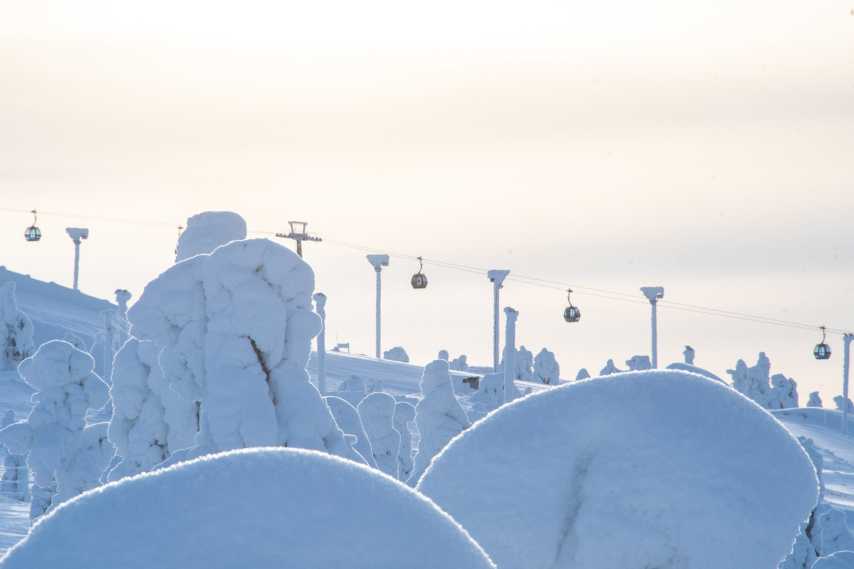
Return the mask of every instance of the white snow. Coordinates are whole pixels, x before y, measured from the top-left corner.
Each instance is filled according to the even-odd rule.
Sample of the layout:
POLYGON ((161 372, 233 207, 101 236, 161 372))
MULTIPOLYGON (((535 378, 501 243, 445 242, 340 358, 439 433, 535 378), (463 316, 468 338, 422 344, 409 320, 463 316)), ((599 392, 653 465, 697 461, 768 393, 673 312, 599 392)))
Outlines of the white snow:
POLYGON ((176 263, 199 254, 209 253, 218 247, 232 241, 245 239, 247 234, 247 228, 245 220, 237 213, 226 211, 209 211, 194 215, 188 219, 186 227, 179 237, 176 249, 176 263))
POLYGON ((316 452, 287 449, 251 449, 215 455, 116 482, 87 493, 61 506, 34 526, 30 534, 0 562, 1 569, 29 569, 54 567, 64 569, 232 569, 239 566, 248 569, 400 569, 491 569, 495 566, 464 530, 434 504, 402 484, 367 467, 316 452))
POLYGON ((435 360, 425 367, 421 381, 422 399, 417 403, 415 420, 420 436, 420 441, 409 482, 413 484, 418 481, 434 456, 444 448, 451 439, 470 426, 470 421, 455 395, 449 374, 448 362, 444 360, 435 360))
POLYGON ((718 382, 725 383, 723 379, 709 370, 690 364, 678 362, 675 362, 668 365, 666 369, 681 371, 698 374, 718 382))
POLYGON ((560 367, 557 361, 554 353, 543 347, 540 352, 534 357, 533 377, 535 380, 547 385, 556 385, 560 383, 560 367))
POLYGON ((14 280, 0 285, 0 370, 15 369, 21 361, 28 357, 34 349, 33 336, 33 324, 29 317, 18 308, 15 292, 16 286, 14 280))
POLYGON ((399 478, 399 461, 398 457, 401 445, 401 434, 394 428, 393 419, 395 411, 395 399, 387 393, 377 392, 367 396, 358 404, 358 412, 365 430, 369 438, 374 460, 379 470, 395 478, 399 478))
POLYGON ((629 359, 625 362, 630 371, 639 371, 648 370, 652 368, 652 364, 648 355, 634 355, 629 359))
POLYGON ((402 346, 396 346, 392 348, 383 352, 383 359, 400 362, 407 363, 411 360, 410 359, 406 351, 402 346))
POLYGON ((788 554, 800 525, 816 504, 818 489, 815 470, 800 444, 769 414, 728 387, 692 374, 675 371, 630 372, 592 381, 577 382, 517 400, 477 423, 438 455, 417 486, 465 527, 503 569, 571 568, 582 569, 664 567, 773 569, 788 554))
POLYGON ((365 430, 358 411, 350 402, 340 397, 334 396, 326 396, 324 399, 340 429, 347 435, 355 437, 353 448, 367 464, 375 468, 377 467, 373 454, 369 437, 365 430))
POLYGON ((806 406, 811 407, 822 408, 823 404, 822 400, 818 391, 814 391, 809 393, 809 399, 806 406))
POLYGON ((829 556, 821 558, 812 566, 812 569, 850 569, 854 568, 854 551, 840 551, 829 556))
POLYGON ((398 455, 398 478, 402 481, 406 481, 410 478, 413 465, 412 446, 412 433, 410 427, 414 421, 416 412, 415 408, 412 404, 398 400, 395 405, 393 420, 395 430, 400 434, 401 438, 400 449, 398 455))
POLYGON ((792 379, 780 374, 770 377, 771 362, 764 352, 760 352, 756 364, 749 368, 744 361, 739 358, 735 370, 726 370, 733 380, 733 387, 760 405, 768 409, 782 409, 798 407, 797 383, 792 379))

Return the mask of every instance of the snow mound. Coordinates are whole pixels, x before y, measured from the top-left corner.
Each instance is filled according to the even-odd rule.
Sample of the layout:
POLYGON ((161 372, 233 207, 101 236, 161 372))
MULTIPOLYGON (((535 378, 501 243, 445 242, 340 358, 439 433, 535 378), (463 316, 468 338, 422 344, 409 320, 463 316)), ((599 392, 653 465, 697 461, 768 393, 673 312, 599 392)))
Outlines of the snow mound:
POLYGON ((700 375, 705 377, 722 383, 726 383, 724 380, 715 374, 703 368, 698 367, 694 365, 679 362, 675 362, 668 365, 666 369, 672 370, 683 371, 700 375))
POLYGON ((817 502, 818 486, 815 469, 799 443, 772 416, 727 386, 685 372, 655 371, 625 373, 591 381, 577 382, 529 396, 501 408, 452 441, 433 461, 416 487, 466 527, 502 569, 572 568, 581 569, 664 567, 773 569, 786 556, 801 525, 817 502))
POLYGON ((812 569, 851 569, 854 565, 854 551, 841 551, 826 557, 819 558, 812 567, 812 569))
POLYGON ((377 569, 382 568, 432 569, 440 567, 459 569, 495 569, 484 552, 450 517, 425 498, 396 481, 369 468, 313 451, 268 448, 234 451, 211 456, 112 483, 72 500, 45 517, 0 563, 2 569, 61 567, 65 569, 149 569, 157 567, 180 569, 220 569, 243 567, 248 569, 317 568, 377 569))
POLYGON ((225 211, 219 212, 204 212, 188 217, 186 228, 179 237, 176 252, 176 263, 199 254, 209 253, 218 247, 232 241, 245 239, 247 234, 247 228, 245 220, 237 213, 225 211))

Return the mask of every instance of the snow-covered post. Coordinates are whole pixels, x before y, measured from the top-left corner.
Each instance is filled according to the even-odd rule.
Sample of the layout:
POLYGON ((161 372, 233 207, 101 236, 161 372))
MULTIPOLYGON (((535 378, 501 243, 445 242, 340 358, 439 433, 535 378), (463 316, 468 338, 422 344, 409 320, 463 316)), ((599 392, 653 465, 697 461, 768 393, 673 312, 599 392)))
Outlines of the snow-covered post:
POLYGON ((489 270, 488 277, 493 284, 493 368, 497 373, 499 366, 499 346, 500 334, 499 330, 500 322, 499 312, 500 302, 500 294, 499 292, 503 285, 503 282, 509 274, 510 270, 489 270))
POLYGON ((519 313, 514 309, 506 306, 504 310, 506 319, 504 357, 504 368, 503 372, 504 378, 504 402, 506 403, 510 401, 514 392, 515 382, 516 359, 515 336, 516 322, 519 313))
POLYGON ((368 261, 374 268, 376 275, 376 299, 375 303, 376 307, 375 324, 375 356, 377 359, 381 358, 381 271, 383 266, 389 266, 389 256, 385 254, 373 254, 367 256, 368 261))
MULTIPOLYGON (((854 334, 847 333, 843 335, 844 350, 843 365, 843 398, 847 401, 848 399, 850 364, 850 358, 851 344, 854 339, 854 334)), ((848 405, 843 406, 843 433, 847 433, 848 429, 848 405)))
POLYGON ((315 309, 321 320, 321 329, 316 339, 317 345, 318 371, 318 389, 322 395, 326 395, 326 377, 325 360, 326 356, 325 339, 326 324, 325 323, 326 316, 325 307, 327 299, 326 294, 318 292, 313 295, 315 303, 315 309))
POLYGON ((642 292, 650 302, 651 308, 651 353, 652 365, 653 369, 658 368, 657 322, 657 304, 658 300, 662 299, 664 295, 664 287, 641 287, 642 292))
POLYGON ((79 270, 80 248, 81 240, 88 239, 89 233, 88 228, 67 227, 66 232, 72 240, 75 248, 73 281, 73 290, 79 290, 79 270))

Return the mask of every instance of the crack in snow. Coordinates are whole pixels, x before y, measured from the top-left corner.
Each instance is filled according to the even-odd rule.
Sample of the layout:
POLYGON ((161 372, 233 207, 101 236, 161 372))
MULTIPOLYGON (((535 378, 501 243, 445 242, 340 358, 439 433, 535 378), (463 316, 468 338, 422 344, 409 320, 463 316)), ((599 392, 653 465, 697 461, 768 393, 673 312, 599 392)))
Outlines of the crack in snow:
POLYGON ((265 380, 267 384, 269 395, 274 406, 277 406, 277 399, 274 388, 272 384, 271 371, 268 366, 262 352, 252 337, 248 336, 247 337, 265 376, 265 380))
POLYGON ((580 455, 575 464, 575 468, 569 490, 569 496, 573 501, 568 505, 568 509, 560 535, 552 566, 557 568, 566 550, 570 558, 574 558, 577 541, 575 533, 575 527, 580 510, 583 504, 582 493, 583 487, 589 474, 590 467, 595 455, 591 451, 580 455))

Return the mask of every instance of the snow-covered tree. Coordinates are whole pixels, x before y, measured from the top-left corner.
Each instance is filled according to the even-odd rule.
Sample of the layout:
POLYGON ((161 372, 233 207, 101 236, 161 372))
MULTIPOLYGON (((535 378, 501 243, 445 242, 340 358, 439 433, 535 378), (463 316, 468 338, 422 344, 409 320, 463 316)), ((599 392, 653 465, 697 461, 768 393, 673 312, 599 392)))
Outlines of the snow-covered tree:
POLYGON ((754 401, 762 407, 767 407, 769 401, 770 383, 770 361, 764 352, 760 352, 758 358, 757 363, 753 367, 748 367, 744 360, 738 359, 735 370, 727 370, 727 372, 732 378, 734 388, 741 393, 754 401))
POLYGON ((374 459, 379 470, 397 479, 399 475, 399 455, 401 444, 401 435, 394 427, 395 399, 387 393, 377 392, 367 396, 358 404, 358 410, 362 423, 370 441, 374 459))
POLYGON ((809 399, 807 403, 807 407, 822 408, 823 404, 821 397, 818 391, 814 391, 809 394, 809 399))
POLYGON ((470 421, 455 395, 449 372, 448 363, 443 360, 436 360, 425 366, 420 383, 422 398, 417 404, 415 421, 420 435, 419 448, 414 460, 413 470, 409 480, 410 485, 414 485, 426 469, 433 457, 455 436, 470 426, 470 421))
POLYGON ((176 262, 201 254, 209 253, 218 247, 232 241, 245 239, 247 234, 246 222, 239 214, 227 211, 209 211, 194 215, 187 220, 186 229, 180 234, 176 250, 176 262))
POLYGON ((585 380, 583 379, 588 379, 591 377, 589 371, 585 368, 580 368, 576 375, 576 381, 585 380))
POLYGON ((634 355, 629 359, 625 362, 628 367, 630 371, 642 371, 652 369, 652 365, 649 356, 645 355, 634 355))
POLYGON ((449 354, 448 350, 442 349, 438 351, 438 359, 441 360, 445 361, 449 361, 449 354))
POLYGON ((395 346, 390 349, 383 352, 383 359, 393 361, 401 362, 405 363, 409 363, 410 359, 405 349, 401 346, 395 346))
POLYGON ((852 402, 850 398, 846 399, 841 395, 836 395, 833 399, 835 406, 838 411, 843 411, 847 406, 847 411, 850 413, 854 412, 854 402, 852 402))
POLYGON ((0 286, 0 370, 14 369, 19 363, 30 355, 34 347, 33 342, 33 326, 31 320, 26 314, 19 310, 15 295, 15 283, 11 281, 0 286))
POLYGON ((602 376, 613 375, 611 374, 619 373, 621 370, 617 368, 613 360, 614 359, 609 359, 604 366, 600 371, 599 375, 602 376))
POLYGON ((400 433, 401 439, 400 449, 398 455, 399 466, 398 471, 398 477, 401 481, 405 481, 409 479, 413 467, 412 446, 412 434, 410 428, 410 424, 414 421, 416 412, 415 407, 411 404, 406 402, 396 401, 393 420, 394 428, 400 433))
MULTIPOLYGON (((2 478, 0 481, 0 494, 22 501, 28 500, 28 470, 26 464, 26 457, 21 455, 4 452, 3 462, 4 466, 2 478)), ((0 429, 8 427, 15 422, 15 415, 12 410, 8 410, 6 414, 4 415, 0 429)))
POLYGON ((450 370, 461 371, 467 371, 469 367, 466 354, 463 354, 450 361, 449 366, 450 370))
POLYGON ((533 375, 535 380, 550 385, 557 385, 560 381, 560 368, 554 353, 543 347, 534 359, 534 364, 533 375))
POLYGON ((33 501, 31 507, 31 517, 36 518, 58 503, 68 499, 96 485, 113 452, 106 435, 106 423, 85 426, 86 410, 100 408, 107 401, 107 385, 94 372, 94 361, 91 355, 62 340, 53 340, 41 345, 34 354, 22 362, 18 370, 24 381, 37 392, 33 396, 34 405, 27 419, 13 424, 0 431, 0 442, 13 454, 26 455, 28 465, 34 476, 33 501))
POLYGON ((377 464, 373 456, 370 440, 367 433, 366 433, 357 408, 348 401, 338 396, 331 395, 324 398, 338 426, 346 435, 354 438, 353 447, 369 466, 377 468, 377 464))
POLYGON ((686 345, 683 351, 684 363, 687 365, 694 365, 695 356, 696 354, 694 349, 691 345, 686 345))
POLYGON ((515 360, 516 364, 516 378, 525 381, 531 381, 533 378, 533 372, 534 356, 532 352, 521 345, 517 351, 515 360))
POLYGON ((771 384, 771 388, 768 398, 767 408, 772 409, 784 409, 799 407, 799 399, 797 389, 797 383, 794 379, 788 378, 782 374, 775 374, 770 378, 771 384))
POLYGON ((267 239, 231 241, 208 254, 200 254, 179 262, 148 284, 138 302, 128 311, 135 336, 162 346, 160 364, 172 387, 187 400, 199 402, 199 429, 194 448, 169 458, 173 462, 216 451, 255 446, 285 446, 325 451, 349 458, 358 459, 319 393, 310 382, 306 368, 313 338, 320 330, 320 318, 311 310, 315 276, 308 264, 288 249, 267 239))

